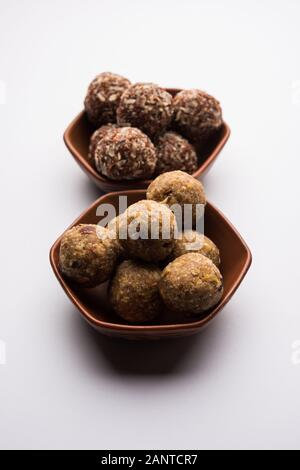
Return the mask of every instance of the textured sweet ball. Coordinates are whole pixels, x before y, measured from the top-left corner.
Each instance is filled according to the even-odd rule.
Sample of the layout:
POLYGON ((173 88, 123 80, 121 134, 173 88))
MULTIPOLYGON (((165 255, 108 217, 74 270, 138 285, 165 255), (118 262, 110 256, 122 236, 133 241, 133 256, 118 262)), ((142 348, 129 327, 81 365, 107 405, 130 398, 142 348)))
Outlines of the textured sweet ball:
POLYGON ((136 127, 140 129, 152 139, 156 139, 160 134, 164 132, 170 123, 173 115, 172 97, 168 92, 156 85, 151 83, 137 83, 129 87, 122 95, 117 111, 117 121, 119 125, 136 127))
POLYGON ((116 124, 109 123, 107 124, 102 126, 93 133, 90 139, 90 143, 89 147, 88 158, 89 161, 94 163, 95 155, 95 150, 97 145, 100 141, 107 133, 108 131, 112 129, 117 128, 116 124))
POLYGON ((174 116, 173 127, 177 131, 193 141, 197 141, 207 137, 220 128, 222 124, 222 110, 219 102, 215 98, 200 90, 183 90, 176 95, 173 100, 174 116))
POLYGON ((125 320, 132 323, 143 323, 151 320, 158 316, 162 309, 163 305, 159 293, 158 285, 161 277, 161 272, 159 268, 153 265, 143 263, 140 261, 128 260, 120 264, 115 275, 111 283, 109 294, 111 303, 116 313, 125 320))
POLYGON ((201 206, 206 205, 206 198, 204 188, 201 182, 184 172, 180 171, 174 171, 165 173, 157 177, 150 185, 147 192, 147 199, 166 204, 170 207, 178 205, 182 208, 182 212, 187 211, 191 206, 192 212, 192 221, 194 225, 201 212, 201 206))
POLYGON ((155 171, 157 175, 167 172, 178 170, 184 171, 192 175, 198 168, 198 161, 195 149, 185 138, 174 132, 167 132, 158 138, 156 147, 157 153, 157 163, 155 171))
POLYGON ((59 257, 59 267, 61 272, 68 278, 85 287, 94 287, 106 281, 110 278, 114 271, 119 253, 119 245, 117 240, 109 238, 109 230, 99 226, 90 224, 81 224, 72 228, 65 233, 61 242, 59 257))
POLYGON ((172 254, 172 258, 175 259, 185 254, 194 252, 199 253, 205 256, 211 260, 217 267, 220 265, 220 252, 218 248, 213 241, 206 236, 194 230, 188 230, 183 232, 181 238, 174 241, 174 249, 172 254))
POLYGON ((119 231, 123 236, 118 240, 129 258, 137 258, 149 262, 158 262, 163 260, 170 256, 173 250, 175 233, 177 229, 175 216, 169 208, 165 205, 160 204, 154 201, 142 200, 129 207, 126 212, 119 217, 119 231))
POLYGON ((103 124, 116 121, 116 111, 119 104, 122 93, 130 86, 130 81, 122 76, 108 72, 103 72, 96 77, 91 83, 88 88, 87 94, 85 98, 84 104, 87 115, 89 119, 94 125, 98 127, 103 124))
POLYGON ((189 253, 178 258, 167 266, 162 273, 161 280, 159 285, 160 293, 164 302, 169 309, 175 312, 182 312, 190 316, 201 314, 213 307, 221 300, 223 293, 223 283, 222 276, 219 270, 211 260, 204 256, 198 253, 189 253))
POLYGON ((129 127, 110 129, 97 145, 95 151, 95 164, 98 172, 112 180, 133 180, 150 178, 153 174, 155 169, 157 160, 155 148, 150 139, 138 129, 129 127))

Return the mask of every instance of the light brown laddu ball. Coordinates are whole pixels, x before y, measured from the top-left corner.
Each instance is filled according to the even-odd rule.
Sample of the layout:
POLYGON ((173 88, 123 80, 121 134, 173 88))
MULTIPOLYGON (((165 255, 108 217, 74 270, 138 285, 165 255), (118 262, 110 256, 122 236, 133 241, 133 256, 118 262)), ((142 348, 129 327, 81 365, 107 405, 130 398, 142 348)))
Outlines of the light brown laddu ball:
POLYGON ((68 230, 64 235, 61 241, 59 256, 59 267, 62 274, 84 287, 94 287, 108 280, 113 274, 120 251, 118 240, 109 239, 109 230, 97 225, 89 224, 80 224, 68 230))
POLYGON ((109 123, 108 124, 101 126, 98 130, 94 131, 90 139, 90 142, 88 156, 88 160, 93 163, 94 163, 95 155, 95 150, 97 145, 100 141, 107 133, 109 130, 119 127, 115 124, 109 123))
POLYGON ((111 303, 116 313, 124 319, 132 323, 143 323, 151 320, 158 316, 162 310, 163 306, 159 293, 158 285, 161 277, 161 272, 158 267, 150 264, 146 264, 140 261, 126 260, 118 266, 116 273, 111 283, 109 291, 109 295, 111 303))
POLYGON ((90 84, 85 99, 84 104, 87 115, 91 123, 98 127, 109 122, 116 122, 116 111, 119 104, 122 93, 130 86, 130 81, 122 76, 108 72, 104 72, 96 76, 96 77, 90 84))
POLYGON ((185 138, 174 132, 167 132, 158 138, 156 147, 157 153, 157 163, 155 172, 158 176, 163 173, 178 170, 184 171, 191 175, 198 169, 198 160, 196 151, 192 144, 189 143, 185 138))
POLYGON ((223 281, 221 273, 211 260, 204 256, 198 253, 188 253, 178 258, 167 266, 162 273, 161 280, 159 285, 160 293, 165 304, 172 311, 184 313, 189 316, 198 315, 208 310, 213 307, 221 300, 223 293, 223 281))
POLYGON ((184 90, 175 95, 173 102, 174 113, 173 128, 186 137, 193 141, 197 141, 207 137, 220 128, 222 124, 222 110, 220 104, 215 98, 203 91, 195 89, 191 90, 184 90))
POLYGON ((218 248, 213 241, 206 236, 194 230, 188 230, 183 232, 181 238, 175 240, 174 245, 174 249, 172 254, 172 258, 175 259, 185 254, 194 252, 202 254, 208 258, 218 267, 221 261, 220 258, 220 252, 218 248))
POLYGON ((190 205, 192 212, 193 224, 195 224, 198 216, 197 209, 202 206, 206 206, 206 198, 204 188, 201 182, 184 172, 180 171, 174 171, 165 173, 157 177, 149 186, 147 192, 147 199, 156 201, 170 206, 179 205, 183 210, 185 205, 190 205))
POLYGON ((129 87, 122 95, 117 111, 117 123, 121 126, 130 126, 139 128, 153 140, 166 130, 171 121, 173 115, 172 96, 162 88, 152 83, 137 83, 129 87))
POLYGON ((122 236, 119 241, 127 256, 131 258, 137 258, 149 262, 159 262, 167 258, 172 253, 174 245, 174 239, 177 228, 175 216, 169 208, 165 205, 160 204, 154 201, 142 200, 129 207, 126 212, 119 217, 119 225, 122 236))
POLYGON ((155 170, 157 159, 155 148, 150 139, 138 129, 129 127, 110 129, 95 147, 95 164, 98 172, 112 180, 131 180, 146 179, 151 177, 155 170))

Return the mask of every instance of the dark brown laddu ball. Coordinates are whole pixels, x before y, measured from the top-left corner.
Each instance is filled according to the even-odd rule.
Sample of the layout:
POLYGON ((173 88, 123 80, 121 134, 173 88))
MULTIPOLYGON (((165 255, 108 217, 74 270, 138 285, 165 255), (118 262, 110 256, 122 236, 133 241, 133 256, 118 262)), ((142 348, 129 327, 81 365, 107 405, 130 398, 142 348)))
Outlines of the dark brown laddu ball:
POLYGON ((98 172, 110 179, 115 180, 134 180, 150 178, 153 174, 155 169, 157 160, 155 148, 150 139, 138 129, 129 127, 123 127, 109 130, 96 146, 95 153, 95 164, 98 172))
POLYGON ((195 142, 206 138, 221 127, 222 123, 222 110, 219 102, 213 97, 203 91, 195 89, 190 90, 184 90, 178 93, 173 99, 174 116, 173 123, 173 128, 186 137, 195 142))
POLYGON ((95 150, 97 145, 100 141, 107 133, 109 130, 119 127, 115 124, 109 123, 107 124, 102 126, 93 133, 90 139, 90 142, 88 156, 88 160, 93 163, 94 163, 95 154, 95 150))
POLYGON ((100 226, 91 224, 80 224, 68 230, 63 236, 60 247, 59 260, 59 266, 60 270, 65 276, 84 287, 94 287, 108 280, 113 274, 120 251, 119 242, 115 239, 110 238, 109 230, 100 226))
POLYGON ((110 301, 116 313, 125 320, 132 323, 142 323, 150 321, 161 313, 163 306, 159 293, 158 285, 161 277, 161 272, 158 267, 150 264, 146 264, 140 261, 127 260, 120 264, 112 281, 110 286, 109 293, 110 301))
POLYGON ((162 88, 152 83, 137 83, 129 87, 122 95, 117 111, 117 121, 120 126, 130 126, 139 128, 153 140, 154 140, 167 129, 171 121, 173 115, 172 96, 162 88))
POLYGON ((159 287, 162 298, 168 308, 176 312, 182 312, 191 316, 200 314, 208 310, 214 306, 221 300, 223 293, 223 280, 220 271, 210 259, 198 253, 188 253, 176 259, 165 268, 162 274, 159 287))
POLYGON ((147 192, 147 199, 166 204, 170 207, 178 204, 184 212, 185 208, 185 205, 192 206, 193 224, 195 224, 199 215, 199 212, 202 207, 206 205, 206 198, 204 188, 201 182, 185 172, 179 171, 174 171, 170 172, 164 173, 156 178, 149 186, 147 192))
POLYGON ((84 104, 87 115, 91 123, 98 127, 109 122, 116 122, 116 111, 119 104, 122 93, 130 86, 130 81, 122 76, 108 72, 103 72, 96 77, 91 83, 88 88, 87 94, 85 98, 84 104))
POLYGON ((174 132, 167 132, 158 138, 156 147, 157 153, 157 163, 155 172, 158 176, 163 173, 178 170, 184 171, 192 175, 198 168, 198 161, 196 151, 192 144, 189 143, 185 138, 174 132))

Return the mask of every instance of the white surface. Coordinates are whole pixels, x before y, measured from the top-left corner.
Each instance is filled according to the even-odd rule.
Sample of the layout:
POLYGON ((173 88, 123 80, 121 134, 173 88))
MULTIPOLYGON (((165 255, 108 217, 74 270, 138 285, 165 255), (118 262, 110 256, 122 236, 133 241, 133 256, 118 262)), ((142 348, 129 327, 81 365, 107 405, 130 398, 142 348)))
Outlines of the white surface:
POLYGON ((292 344, 300 338, 299 265, 299 226, 300 6, 298 0, 230 1, 79 1, 0 0, 0 46, 1 264, 0 339, 6 346, 6 365, 0 365, 0 448, 194 448, 198 449, 299 448, 300 420, 299 392, 300 374, 299 355, 293 353, 292 344), (166 86, 202 87, 222 100, 225 118, 232 128, 232 136, 212 172, 204 179, 208 196, 230 219, 248 242, 254 257, 253 267, 235 297, 211 326, 196 337, 166 343, 140 344, 108 340, 94 333, 80 318, 53 276, 48 260, 48 250, 57 237, 99 194, 73 161, 62 141, 62 132, 81 107, 87 84, 97 73, 105 70, 119 72, 134 81, 154 81, 166 86))

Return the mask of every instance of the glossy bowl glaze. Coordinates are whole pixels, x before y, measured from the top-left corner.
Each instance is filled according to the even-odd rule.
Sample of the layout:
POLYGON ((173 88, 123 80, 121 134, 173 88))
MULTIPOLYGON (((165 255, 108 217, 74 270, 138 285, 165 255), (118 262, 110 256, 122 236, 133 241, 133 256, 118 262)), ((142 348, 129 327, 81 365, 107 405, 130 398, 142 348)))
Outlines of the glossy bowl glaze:
MULTIPOLYGON (((87 175, 103 192, 123 190, 144 189, 148 187, 152 180, 124 181, 116 181, 110 180, 98 173, 93 165, 87 160, 90 137, 95 129, 88 120, 85 112, 83 110, 70 124, 64 134, 64 142, 78 164, 87 175)), ((230 130, 228 125, 224 122, 221 128, 204 144, 200 154, 198 154, 199 166, 197 170, 193 175, 195 178, 199 178, 205 174, 211 167, 227 141, 230 135, 230 130)), ((180 89, 168 89, 166 90, 174 96, 180 89)))
MULTIPOLYGON (((157 319, 151 323, 143 325, 132 325, 116 316, 110 307, 107 296, 107 283, 95 289, 87 289, 78 287, 62 276, 58 268, 59 252, 62 234, 52 246, 50 253, 50 259, 53 270, 64 291, 80 312, 84 319, 100 332, 108 335, 132 339, 158 339, 168 337, 177 337, 195 333, 209 323, 225 306, 239 287, 251 264, 252 257, 249 249, 237 231, 218 209, 208 202, 205 214, 205 232, 220 248, 222 263, 220 268, 224 278, 224 295, 219 304, 200 317, 184 320, 177 318, 170 312, 166 311, 157 319)), ((145 198, 145 191, 141 190, 130 191, 107 194, 98 199, 73 222, 69 228, 80 223, 98 223, 102 219, 96 213, 98 207, 104 204, 112 204, 118 212, 119 204, 119 196, 127 196, 129 205, 145 198)))

